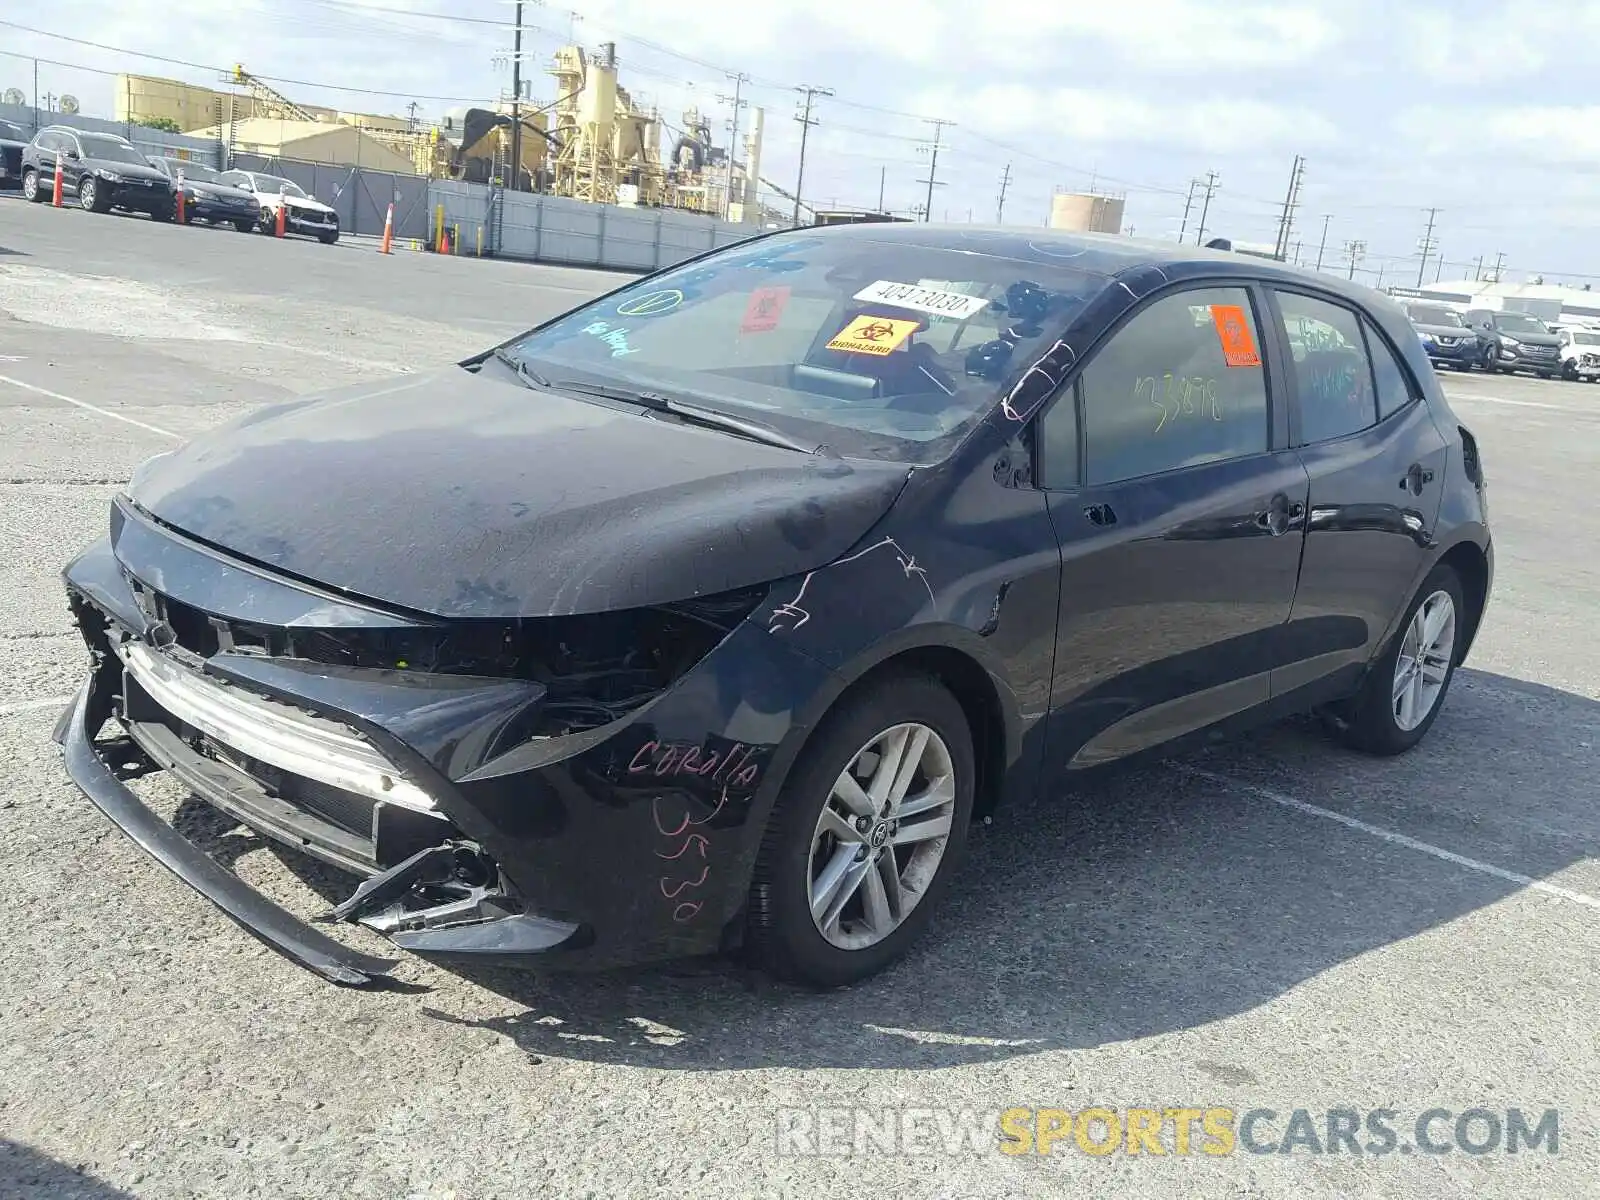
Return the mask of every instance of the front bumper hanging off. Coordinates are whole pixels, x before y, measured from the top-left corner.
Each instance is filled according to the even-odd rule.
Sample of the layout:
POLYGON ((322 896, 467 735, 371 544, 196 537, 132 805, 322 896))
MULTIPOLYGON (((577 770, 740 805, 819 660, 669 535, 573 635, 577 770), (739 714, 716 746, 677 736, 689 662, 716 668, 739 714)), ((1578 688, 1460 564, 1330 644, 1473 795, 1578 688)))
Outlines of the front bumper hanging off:
POLYGON ((63 745, 67 772, 92 802, 113 822, 159 862, 222 909, 231 918, 276 949, 334 982, 362 986, 390 973, 398 961, 370 956, 342 945, 275 904, 214 861, 146 806, 117 776, 97 752, 89 726, 89 713, 100 698, 94 694, 97 680, 87 680, 57 728, 57 740, 63 745))
MULTIPOLYGON (((374 983, 391 972, 399 961, 370 955, 345 946, 268 899, 215 861, 148 807, 120 778, 104 758, 94 735, 110 709, 104 673, 98 671, 89 678, 54 730, 70 777, 106 816, 158 861, 271 947, 336 983, 359 986, 374 983)), ((385 935, 399 948, 426 957, 487 961, 547 954, 573 944, 576 926, 529 913, 496 911, 497 892, 482 879, 464 887, 450 877, 457 855, 472 856, 463 844, 450 839, 418 851, 387 870, 369 877, 329 915, 332 921, 357 921, 385 935), (425 910, 407 909, 403 902, 414 888, 453 885, 453 897, 425 910)), ((135 744, 221 810, 243 816, 258 831, 294 843, 246 801, 244 814, 215 774, 206 773, 202 758, 166 752, 145 733, 135 744)), ((320 857, 335 861, 324 847, 320 857)))

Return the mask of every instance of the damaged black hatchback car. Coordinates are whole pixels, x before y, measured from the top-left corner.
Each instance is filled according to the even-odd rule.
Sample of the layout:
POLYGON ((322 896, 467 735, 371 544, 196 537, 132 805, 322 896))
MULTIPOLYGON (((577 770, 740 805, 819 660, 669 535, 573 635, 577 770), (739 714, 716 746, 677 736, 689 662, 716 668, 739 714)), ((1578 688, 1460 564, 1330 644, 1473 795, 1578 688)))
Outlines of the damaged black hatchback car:
POLYGON ((916 939, 957 869, 969 825, 1008 796, 1050 789, 1067 772, 1315 707, 1355 746, 1395 754, 1423 738, 1478 627, 1493 576, 1483 464, 1399 308, 1366 290, 1255 259, 1116 238, 903 224, 786 232, 751 240, 634 282, 455 367, 261 410, 143 465, 112 506, 109 533, 65 569, 69 600, 91 652, 91 676, 57 729, 70 773, 94 802, 159 860, 276 948, 335 980, 359 984, 393 968, 292 917, 215 863, 137 799, 113 768, 135 751, 247 826, 360 877, 332 916, 376 929, 410 952, 444 960, 607 966, 741 948, 779 976, 822 986, 881 970, 916 939))

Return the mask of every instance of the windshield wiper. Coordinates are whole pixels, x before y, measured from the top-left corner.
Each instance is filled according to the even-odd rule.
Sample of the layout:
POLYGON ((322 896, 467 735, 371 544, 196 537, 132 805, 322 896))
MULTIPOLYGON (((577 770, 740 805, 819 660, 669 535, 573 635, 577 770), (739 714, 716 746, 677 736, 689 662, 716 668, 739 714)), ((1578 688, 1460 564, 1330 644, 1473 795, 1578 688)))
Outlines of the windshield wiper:
POLYGON ((524 360, 501 347, 497 347, 491 352, 493 357, 512 368, 527 386, 548 390, 552 387, 549 381, 530 368, 524 360))
POLYGON ((674 415, 684 422, 728 432, 770 445, 808 455, 817 453, 820 447, 791 438, 768 425, 684 402, 656 392, 575 381, 559 381, 545 385, 555 389, 576 392, 636 405, 650 411, 674 415))

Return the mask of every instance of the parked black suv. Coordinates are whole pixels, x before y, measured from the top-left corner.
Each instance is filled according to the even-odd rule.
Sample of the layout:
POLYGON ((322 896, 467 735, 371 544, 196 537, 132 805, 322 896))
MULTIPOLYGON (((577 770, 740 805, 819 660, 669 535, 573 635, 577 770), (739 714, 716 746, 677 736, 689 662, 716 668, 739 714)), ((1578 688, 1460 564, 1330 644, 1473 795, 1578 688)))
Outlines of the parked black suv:
POLYGON ((0 120, 0 188, 20 187, 22 152, 28 141, 27 135, 23 129, 12 122, 0 120))
POLYGON ((1528 313, 1475 309, 1466 313, 1466 322, 1494 343, 1494 355, 1485 362, 1487 369, 1513 373, 1520 371, 1536 372, 1543 378, 1554 378, 1562 369, 1561 349, 1558 337, 1540 320, 1528 313))
POLYGON ((66 126, 50 126, 39 130, 22 155, 23 195, 31 201, 46 202, 52 195, 57 161, 61 163, 63 196, 75 197, 80 208, 103 213, 113 208, 143 212, 158 220, 172 220, 176 198, 171 180, 149 164, 129 140, 112 134, 85 132, 66 126))

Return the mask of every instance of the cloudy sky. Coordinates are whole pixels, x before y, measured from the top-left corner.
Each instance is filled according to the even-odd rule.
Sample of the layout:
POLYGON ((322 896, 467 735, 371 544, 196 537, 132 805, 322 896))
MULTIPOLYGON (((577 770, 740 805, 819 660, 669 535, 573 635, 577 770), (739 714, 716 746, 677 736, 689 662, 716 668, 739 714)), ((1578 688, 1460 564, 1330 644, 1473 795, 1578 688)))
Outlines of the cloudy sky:
MULTIPOLYGON (((1600 246, 1590 234, 1600 193, 1600 112, 1590 81, 1600 54, 1600 1, 1518 6, 1512 22, 1503 4, 1472 0, 1118 0, 1114 2, 935 0, 804 4, 791 0, 530 0, 525 10, 535 98, 554 99, 553 81, 540 69, 559 44, 617 42, 624 87, 660 106, 670 123, 696 103, 725 130, 733 71, 749 76, 743 95, 766 111, 765 177, 792 189, 799 147, 796 85, 826 87, 809 140, 804 196, 817 204, 876 206, 905 210, 924 202, 933 124, 922 118, 943 118, 933 219, 993 221, 1008 165, 1005 222, 1043 224, 1053 188, 1125 191, 1128 225, 1140 237, 1176 238, 1193 178, 1217 172, 1207 232, 1271 244, 1295 155, 1307 160, 1293 237, 1305 262, 1315 261, 1327 220, 1325 266, 1343 269, 1346 242, 1365 241, 1362 278, 1416 284, 1421 239, 1433 206, 1445 278, 1468 276, 1503 253, 1507 277, 1600 282, 1600 246)), ((238 61, 300 99, 365 111, 402 112, 412 99, 430 116, 508 89, 512 0, 186 0, 55 0, 11 12, 5 19, 117 48, 110 51, 1 26, 0 87, 33 92, 35 56, 41 92, 77 94, 86 113, 111 115, 114 71, 125 70, 211 82, 216 68, 238 61), (133 52, 184 60, 190 67, 133 56, 133 52)))

